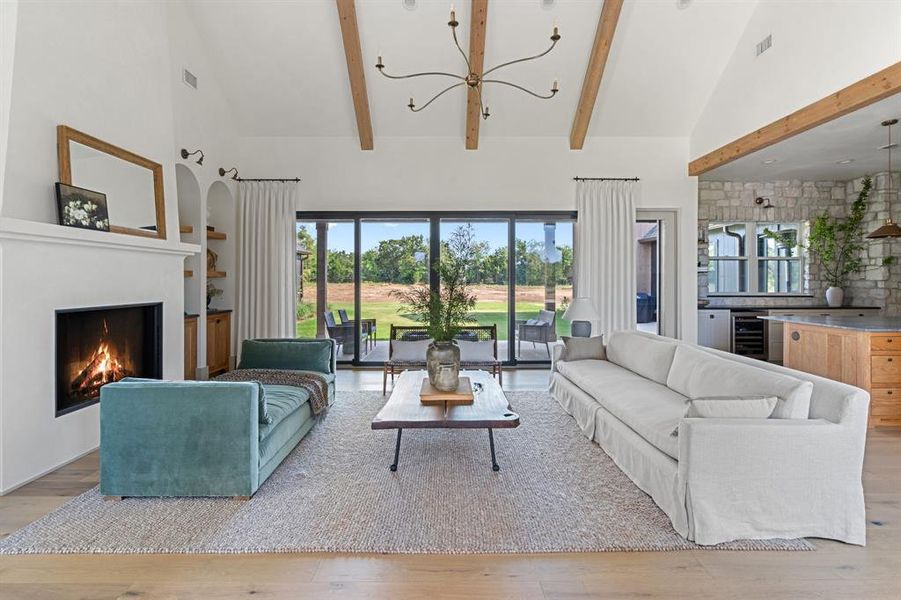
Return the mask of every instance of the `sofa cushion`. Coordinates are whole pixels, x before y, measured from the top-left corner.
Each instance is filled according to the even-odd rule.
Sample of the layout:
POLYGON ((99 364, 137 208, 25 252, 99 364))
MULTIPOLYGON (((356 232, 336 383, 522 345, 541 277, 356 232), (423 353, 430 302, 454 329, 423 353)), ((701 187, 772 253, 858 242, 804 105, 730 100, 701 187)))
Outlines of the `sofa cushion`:
POLYGON ((432 342, 431 338, 422 340, 411 341, 401 340, 391 340, 391 360, 399 362, 425 362, 426 358, 426 351, 432 342))
POLYGON ((290 414, 309 401, 309 392, 301 388, 290 386, 263 384, 270 422, 265 424, 261 424, 259 428, 259 439, 262 440, 268 437, 281 421, 290 414))
POLYGON ((313 417, 312 407, 308 401, 309 393, 305 390, 291 386, 265 385, 269 410, 273 423, 260 426, 259 443, 259 464, 263 465, 279 452, 284 445, 290 441, 305 422, 313 417))
POLYGON ((497 359, 495 355, 495 344, 494 340, 476 341, 457 340, 457 344, 460 349, 460 358, 461 362, 493 362, 497 359))
POLYGON ((662 452, 678 460, 678 438, 672 437, 671 433, 685 415, 688 399, 663 385, 654 382, 608 361, 584 360, 572 362, 560 362, 557 366, 559 373, 593 397, 603 407, 662 452))
POLYGON ((564 349, 561 360, 568 361, 586 360, 591 359, 606 360, 606 353, 602 336, 590 337, 578 337, 562 336, 564 349))
POLYGON ((778 373, 717 356, 686 344, 679 344, 667 382, 668 387, 692 399, 715 396, 775 396, 779 399, 771 417, 783 419, 808 419, 813 384, 782 373, 778 373))
POLYGON ((610 336, 606 348, 607 360, 662 385, 666 385, 667 379, 677 346, 676 342, 659 336, 633 331, 614 331, 610 336))
POLYGON ((239 369, 265 369, 304 370, 330 374, 333 346, 333 342, 329 340, 283 340, 267 339, 265 340, 245 340, 242 345, 239 369))

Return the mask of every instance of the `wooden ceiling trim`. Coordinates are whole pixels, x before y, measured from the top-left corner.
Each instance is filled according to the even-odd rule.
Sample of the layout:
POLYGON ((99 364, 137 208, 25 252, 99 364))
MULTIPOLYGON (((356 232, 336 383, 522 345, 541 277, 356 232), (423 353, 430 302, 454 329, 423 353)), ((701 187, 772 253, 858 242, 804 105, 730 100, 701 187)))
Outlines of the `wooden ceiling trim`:
POLYGON ((901 92, 901 61, 788 115, 690 162, 688 169, 690 176, 697 176, 822 124, 901 92))
POLYGON ((570 135, 570 148, 574 150, 582 150, 600 87, 624 0, 604 0, 585 76, 570 135))
POLYGON ((361 150, 372 150, 374 146, 372 124, 363 64, 362 54, 354 0, 336 0, 347 67, 361 150))
MULTIPOLYGON (((488 0, 472 0, 470 30, 469 58, 472 72, 481 75, 484 69, 484 57, 488 4, 488 0)), ((470 86, 467 93, 466 140, 466 149, 473 150, 478 149, 480 124, 482 117, 478 90, 470 86)))

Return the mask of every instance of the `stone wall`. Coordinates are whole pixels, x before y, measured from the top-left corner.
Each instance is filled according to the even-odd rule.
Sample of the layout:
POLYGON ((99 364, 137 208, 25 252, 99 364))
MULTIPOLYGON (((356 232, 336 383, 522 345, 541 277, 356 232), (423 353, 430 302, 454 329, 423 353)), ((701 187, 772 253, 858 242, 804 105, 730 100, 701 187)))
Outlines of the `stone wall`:
MULTIPOLYGON (((806 221, 825 211, 836 217, 844 217, 862 187, 863 177, 850 181, 807 181, 789 180, 762 182, 699 182, 698 299, 708 299, 708 284, 706 269, 708 263, 707 244, 699 240, 711 221, 758 221, 783 222, 806 221), (771 199, 772 209, 755 205, 754 200, 758 196, 771 199)), ((901 256, 901 241, 868 241, 865 249, 867 266, 863 271, 850 275, 845 289, 846 303, 862 306, 884 306, 886 314, 901 314, 901 290, 897 284, 901 279, 901 264, 881 267, 882 258, 888 255, 901 256)), ((710 305, 813 305, 825 303, 825 290, 828 285, 821 277, 819 266, 815 258, 809 257, 806 266, 804 293, 791 296, 715 296, 709 298, 710 305)), ((873 176, 873 186, 863 230, 868 233, 881 225, 888 214, 887 196, 888 178, 884 172, 873 176)), ((895 173, 894 213, 897 221, 901 213, 901 205, 898 201, 899 174, 895 173)))
MULTIPOLYGON (((885 256, 894 256, 898 262, 901 257, 901 239, 866 240, 865 259, 866 268, 860 272, 849 275, 849 280, 845 288, 845 302, 861 306, 882 306, 884 315, 901 316, 901 262, 890 266, 881 266, 885 256)), ((888 215, 888 195, 889 179, 887 171, 874 175, 868 206, 868 212, 862 229, 868 234, 883 224, 888 215)), ((901 174, 894 172, 892 213, 896 222, 901 214, 901 203, 898 199, 898 192, 901 187, 901 174)), ((849 205, 855 199, 862 187, 863 178, 859 178, 846 183, 846 193, 849 205)))
MULTIPOLYGON (((705 181, 699 182, 699 196, 698 293, 699 299, 708 299, 708 283, 706 269, 708 264, 707 243, 700 241, 701 234, 706 231, 710 222, 725 221, 792 222, 805 221, 822 212, 827 211, 836 216, 844 216, 847 204, 846 197, 846 182, 782 180, 765 182, 723 182, 705 181), (772 208, 764 208, 754 203, 756 197, 769 198, 772 208)), ((806 264, 805 287, 801 294, 773 296, 715 296, 709 298, 710 305, 808 305, 824 303, 825 286, 820 278, 819 267, 816 261, 808 260, 806 264)))

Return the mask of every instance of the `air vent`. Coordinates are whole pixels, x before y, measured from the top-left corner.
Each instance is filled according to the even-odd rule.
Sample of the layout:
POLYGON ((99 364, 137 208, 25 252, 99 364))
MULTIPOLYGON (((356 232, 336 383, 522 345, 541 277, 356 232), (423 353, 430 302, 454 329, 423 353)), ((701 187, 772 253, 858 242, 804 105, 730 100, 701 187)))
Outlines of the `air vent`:
POLYGON ((196 76, 187 69, 183 69, 183 82, 187 85, 197 90, 198 84, 198 80, 196 76))
POLYGON ((772 34, 768 35, 756 45, 756 56, 759 56, 766 51, 772 46, 772 34))

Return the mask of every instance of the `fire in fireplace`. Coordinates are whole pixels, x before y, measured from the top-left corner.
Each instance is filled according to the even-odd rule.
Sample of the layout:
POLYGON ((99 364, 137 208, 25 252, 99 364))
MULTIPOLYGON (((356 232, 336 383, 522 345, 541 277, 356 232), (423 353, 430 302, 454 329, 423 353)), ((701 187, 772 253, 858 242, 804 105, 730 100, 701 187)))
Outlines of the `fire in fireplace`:
POLYGON ((56 344, 57 372, 56 415, 60 416, 98 402, 102 385, 131 376, 153 378, 161 377, 161 350, 162 304, 150 304, 56 311, 56 344))

